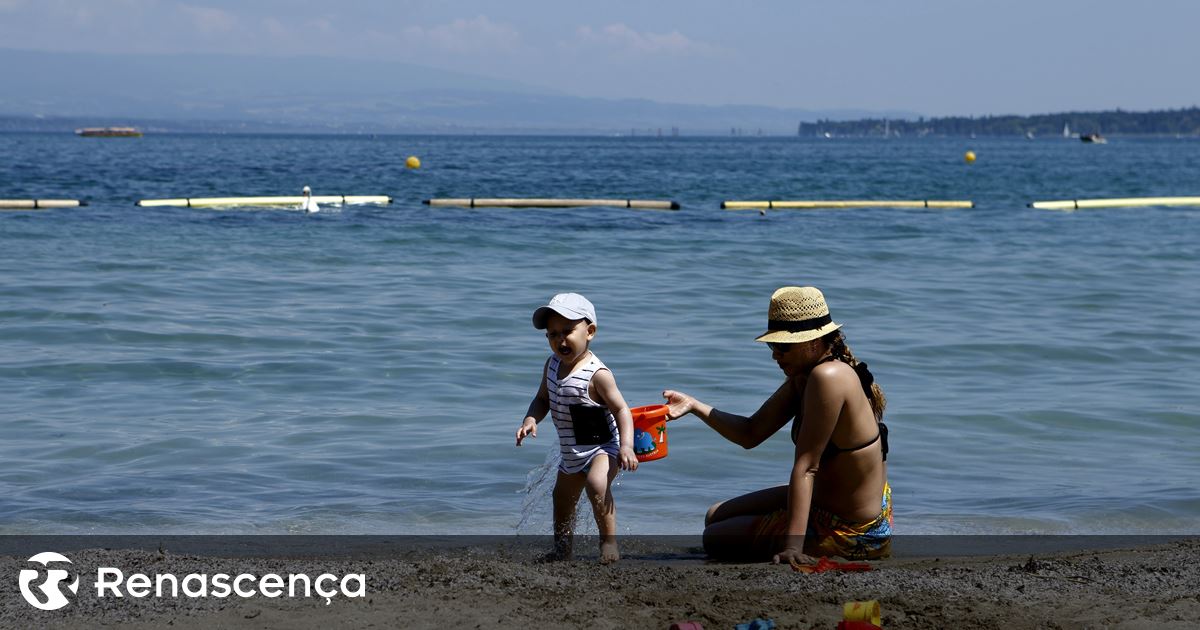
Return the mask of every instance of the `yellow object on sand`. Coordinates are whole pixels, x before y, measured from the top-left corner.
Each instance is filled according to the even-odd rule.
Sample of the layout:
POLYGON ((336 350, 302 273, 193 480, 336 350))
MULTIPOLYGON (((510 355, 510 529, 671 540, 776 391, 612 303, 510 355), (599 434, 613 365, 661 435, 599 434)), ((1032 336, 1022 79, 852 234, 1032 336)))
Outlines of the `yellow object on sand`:
POLYGON ((876 626, 881 626, 880 606, 878 600, 870 600, 866 601, 858 601, 846 602, 844 605, 844 621, 862 621, 870 623, 876 626))

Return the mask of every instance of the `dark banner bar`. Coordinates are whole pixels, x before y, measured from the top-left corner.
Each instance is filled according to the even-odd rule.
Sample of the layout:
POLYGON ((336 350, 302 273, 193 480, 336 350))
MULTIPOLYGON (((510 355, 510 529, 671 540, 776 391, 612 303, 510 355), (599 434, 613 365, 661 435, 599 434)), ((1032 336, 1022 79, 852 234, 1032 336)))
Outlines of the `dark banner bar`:
POLYGON ((879 611, 882 627, 994 628, 999 627, 1155 627, 1194 617, 1195 584, 1200 583, 1200 536, 897 536, 891 559, 849 563, 826 559, 800 566, 708 561, 698 536, 625 536, 618 540, 622 558, 616 565, 600 566, 596 536, 576 536, 573 561, 545 562, 552 545, 551 536, 137 536, 0 536, 0 628, 170 627, 181 628, 336 628, 345 627, 446 628, 668 628, 672 623, 693 622, 705 628, 730 628, 758 617, 771 618, 778 628, 835 627, 851 604, 879 611))

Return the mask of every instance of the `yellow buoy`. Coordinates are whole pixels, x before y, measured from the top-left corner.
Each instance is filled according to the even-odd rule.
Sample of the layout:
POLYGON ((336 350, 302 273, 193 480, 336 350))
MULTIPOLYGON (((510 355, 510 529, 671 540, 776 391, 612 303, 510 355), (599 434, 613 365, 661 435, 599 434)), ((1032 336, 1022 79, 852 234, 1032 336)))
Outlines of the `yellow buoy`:
POLYGON ((405 166, 409 169, 416 169, 420 168, 421 164, 419 159, 415 156, 409 156, 405 162, 405 166))
POLYGON ((965 163, 974 163, 976 160, 976 154, 972 151, 967 151, 964 156, 965 163))

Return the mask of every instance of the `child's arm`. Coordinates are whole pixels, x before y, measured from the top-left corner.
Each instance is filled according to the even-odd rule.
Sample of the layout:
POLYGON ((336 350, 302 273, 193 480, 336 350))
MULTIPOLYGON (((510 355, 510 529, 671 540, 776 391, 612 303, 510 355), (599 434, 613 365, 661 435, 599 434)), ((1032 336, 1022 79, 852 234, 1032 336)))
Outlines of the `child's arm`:
POLYGON ((528 408, 525 418, 516 432, 516 445, 520 446, 525 437, 536 437, 537 432, 536 426, 545 416, 549 410, 548 392, 546 386, 545 367, 544 365, 538 390, 528 408))
POLYGON ((605 405, 614 416, 617 422, 620 439, 620 453, 619 464, 622 469, 633 471, 637 469, 638 463, 633 447, 633 424, 631 412, 616 385, 615 378, 609 369, 601 369, 594 374, 591 383, 595 392, 595 399, 605 405))

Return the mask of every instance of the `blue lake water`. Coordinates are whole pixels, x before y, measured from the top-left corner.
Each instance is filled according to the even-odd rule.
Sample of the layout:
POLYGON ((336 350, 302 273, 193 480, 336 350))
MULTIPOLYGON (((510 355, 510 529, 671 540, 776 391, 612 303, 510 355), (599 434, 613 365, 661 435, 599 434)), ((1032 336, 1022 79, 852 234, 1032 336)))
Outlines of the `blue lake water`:
MULTIPOLYGON (((0 198, 83 198, 88 208, 0 214, 0 533, 548 533, 547 485, 535 483, 556 443, 550 422, 531 445, 515 449, 512 436, 537 385, 548 347, 529 314, 557 291, 581 291, 597 305, 600 327, 592 349, 610 366, 631 405, 655 404, 663 387, 681 389, 726 410, 749 414, 782 380, 766 349, 752 340, 764 327, 769 294, 780 285, 811 284, 822 288, 855 353, 870 364, 889 399, 890 471, 899 533, 1200 533, 1200 265, 1200 209, 1153 208, 1058 212, 1026 209, 1036 199, 1200 194, 1200 141, 1115 138, 1102 147, 1067 140, 232 136, 150 136, 140 139, 83 139, 68 135, 0 134, 0 198), (309 216, 282 210, 227 211, 134 207, 142 198, 296 194, 307 183, 318 194, 389 194, 392 206, 351 206, 309 216), (671 198, 684 206, 678 213, 618 209, 488 210, 428 208, 421 199, 470 196, 671 198), (972 198, 975 210, 720 211, 722 199, 972 198), (408 155, 420 156, 423 169, 405 170, 408 155)), ((788 480, 791 446, 785 432, 746 452, 691 418, 670 424, 670 456, 619 478, 616 493, 619 528, 628 533, 698 533, 710 502, 788 480)))

